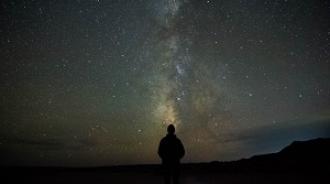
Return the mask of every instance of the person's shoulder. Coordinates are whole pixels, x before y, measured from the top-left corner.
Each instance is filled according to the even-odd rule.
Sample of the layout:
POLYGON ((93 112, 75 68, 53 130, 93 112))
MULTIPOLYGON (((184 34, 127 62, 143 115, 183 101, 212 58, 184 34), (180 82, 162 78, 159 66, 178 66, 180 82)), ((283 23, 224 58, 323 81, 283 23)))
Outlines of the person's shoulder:
POLYGON ((176 137, 169 135, 167 135, 161 139, 161 142, 173 142, 173 140, 176 140, 176 137))
POLYGON ((166 136, 162 138, 161 141, 162 142, 167 141, 167 137, 166 136))
POLYGON ((176 138, 177 143, 178 143, 182 144, 181 140, 177 137, 176 138))

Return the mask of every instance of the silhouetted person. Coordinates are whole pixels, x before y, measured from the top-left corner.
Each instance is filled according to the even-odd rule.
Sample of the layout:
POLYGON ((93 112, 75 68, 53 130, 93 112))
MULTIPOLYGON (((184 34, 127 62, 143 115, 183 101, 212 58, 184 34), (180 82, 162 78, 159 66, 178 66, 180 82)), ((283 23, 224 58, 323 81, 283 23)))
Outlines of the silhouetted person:
POLYGON ((161 140, 159 146, 158 153, 162 160, 164 175, 165 182, 166 184, 170 184, 171 180, 172 180, 174 184, 178 184, 179 182, 179 175, 180 159, 184 156, 185 152, 184 147, 181 141, 176 137, 175 132, 175 128, 172 124, 168 126, 167 130, 168 134, 161 140))

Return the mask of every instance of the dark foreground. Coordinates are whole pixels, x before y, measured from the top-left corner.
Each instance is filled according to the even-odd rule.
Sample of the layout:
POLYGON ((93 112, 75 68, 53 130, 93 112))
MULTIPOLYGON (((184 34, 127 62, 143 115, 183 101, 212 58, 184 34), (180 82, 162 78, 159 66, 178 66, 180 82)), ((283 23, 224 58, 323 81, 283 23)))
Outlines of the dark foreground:
MULTIPOLYGON (((135 183, 152 184, 163 183, 163 179, 158 166, 132 166, 134 167, 110 168, 98 168, 78 169, 56 168, 7 168, 7 170, 2 172, 2 183, 34 183, 51 184, 78 183, 85 184, 89 183, 94 184, 108 184, 117 183, 122 184, 135 183)), ((200 170, 204 167, 196 166, 183 166, 180 180, 182 184, 214 184, 218 183, 233 184, 244 184, 249 183, 260 184, 301 183, 329 183, 330 176, 328 172, 307 172, 301 171, 297 172, 293 171, 287 172, 289 171, 265 171, 267 172, 259 171, 226 171, 200 170)))
MULTIPOLYGON (((244 159, 230 162, 217 162, 193 164, 183 164, 181 168, 181 176, 180 178, 181 184, 216 184, 220 183, 229 184, 245 184, 249 183, 258 184, 309 183, 313 184, 330 183, 330 138, 325 139, 317 139, 308 141, 294 142, 279 152, 270 154, 255 156, 248 159, 244 159)), ((0 167, 0 172, 1 176, 0 183, 15 183, 70 184, 74 183, 83 184, 91 183, 92 184, 110 184, 115 183, 124 184, 128 183, 159 184, 163 183, 163 178, 161 172, 161 167, 158 165, 137 165, 135 166, 121 166, 109 167, 87 168, 29 167, 0 167)))

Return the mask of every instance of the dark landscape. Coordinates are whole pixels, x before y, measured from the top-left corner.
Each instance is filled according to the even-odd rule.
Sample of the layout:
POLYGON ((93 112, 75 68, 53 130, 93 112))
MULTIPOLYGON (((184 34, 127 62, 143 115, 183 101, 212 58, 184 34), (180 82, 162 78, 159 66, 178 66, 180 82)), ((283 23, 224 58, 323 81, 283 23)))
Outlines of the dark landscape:
MULTIPOLYGON (((320 138, 307 141, 296 141, 294 142, 277 153, 254 156, 248 159, 228 162, 222 162, 216 161, 208 163, 200 163, 182 164, 180 182, 189 184, 218 183, 234 184, 243 183, 329 183, 330 163, 329 154, 330 138, 320 138)), ((95 167, 87 168, 44 167, 3 167, 1 172, 4 176, 4 183, 13 183, 17 182, 32 183, 93 183, 97 184, 110 183, 163 183, 163 179, 160 171, 161 169, 160 165, 129 165, 127 166, 95 167)))

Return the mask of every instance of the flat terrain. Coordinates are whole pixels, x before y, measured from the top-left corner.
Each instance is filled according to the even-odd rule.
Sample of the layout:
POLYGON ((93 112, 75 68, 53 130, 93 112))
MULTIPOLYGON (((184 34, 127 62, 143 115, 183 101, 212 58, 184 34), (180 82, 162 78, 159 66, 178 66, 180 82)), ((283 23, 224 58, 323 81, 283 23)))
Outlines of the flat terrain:
MULTIPOLYGON (((163 183, 163 179, 158 166, 149 167, 141 166, 135 166, 131 168, 127 167, 118 169, 108 168, 69 169, 62 168, 12 168, 2 171, 1 173, 3 181, 0 183, 44 183, 56 184, 71 183, 80 183, 85 184, 89 183, 96 184, 101 184, 118 183, 122 184, 135 183, 152 184, 159 183, 163 183)), ((194 168, 183 168, 182 171, 180 180, 182 184, 214 184, 218 183, 235 184, 244 184, 248 183, 259 184, 298 183, 329 183, 330 175, 326 172, 315 172, 311 173, 303 172, 269 172, 255 171, 251 172, 241 171, 233 171, 227 172, 202 170, 196 167, 194 168)))

